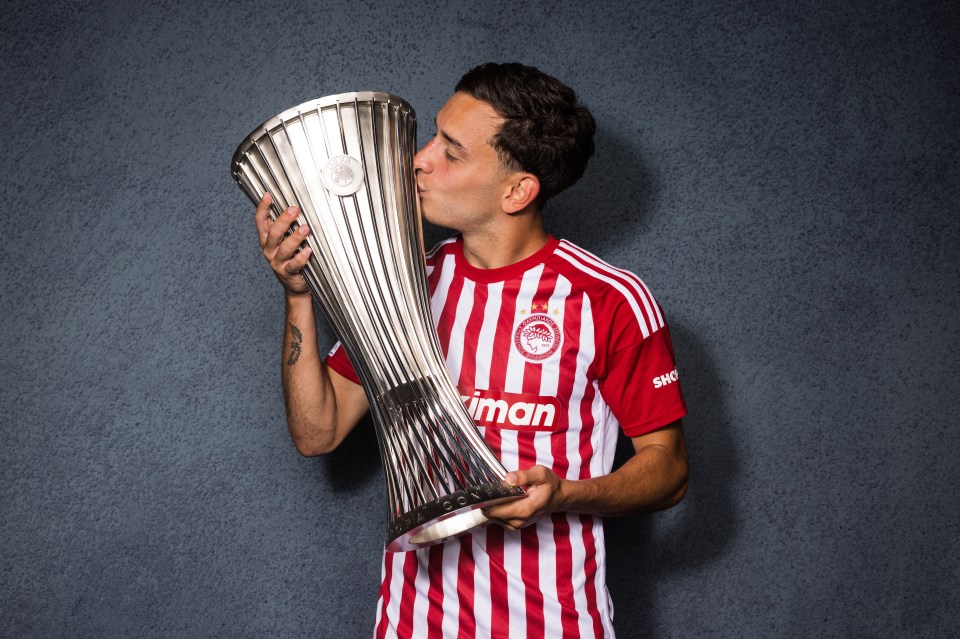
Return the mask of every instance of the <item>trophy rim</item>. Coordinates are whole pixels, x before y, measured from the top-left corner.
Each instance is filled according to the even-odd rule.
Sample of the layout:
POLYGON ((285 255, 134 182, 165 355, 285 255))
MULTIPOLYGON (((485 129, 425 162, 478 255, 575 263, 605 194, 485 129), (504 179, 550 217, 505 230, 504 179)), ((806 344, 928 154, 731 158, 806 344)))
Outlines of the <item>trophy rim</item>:
POLYGON ((238 168, 245 153, 263 133, 305 111, 316 110, 340 103, 351 102, 364 102, 377 101, 388 104, 394 104, 406 110, 415 117, 415 110, 406 100, 396 94, 380 91, 354 91, 327 95, 309 100, 289 108, 269 118, 253 129, 238 146, 231 160, 231 173, 235 179, 238 168))
POLYGON ((522 498, 527 494, 523 488, 499 482, 490 482, 465 488, 426 502, 406 512, 392 518, 387 527, 386 551, 399 552, 419 549, 442 543, 448 540, 468 533, 475 527, 488 520, 482 511, 479 518, 466 526, 462 525, 471 521, 469 515, 488 507, 522 498), (430 534, 421 540, 417 539, 424 533, 437 527, 446 531, 438 536, 430 534), (445 521, 455 525, 453 530, 445 530, 443 526, 445 521))

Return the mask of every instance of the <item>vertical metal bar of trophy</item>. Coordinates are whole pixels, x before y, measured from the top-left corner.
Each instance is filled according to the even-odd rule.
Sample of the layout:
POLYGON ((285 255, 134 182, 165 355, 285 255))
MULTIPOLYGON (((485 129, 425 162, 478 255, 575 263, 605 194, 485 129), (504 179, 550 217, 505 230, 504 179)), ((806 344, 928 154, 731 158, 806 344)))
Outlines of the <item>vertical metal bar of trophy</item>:
POLYGON ((431 314, 413 159, 416 143, 415 111, 400 97, 381 92, 358 92, 327 96, 290 108, 257 127, 238 147, 231 164, 232 176, 255 203, 267 192, 272 194, 271 217, 275 220, 288 206, 295 205, 301 211, 295 227, 306 222, 312 231, 305 241, 313 250, 303 275, 356 370, 370 403, 386 477, 388 518, 386 548, 394 552, 428 546, 465 532, 488 521, 481 508, 522 496, 523 490, 501 483, 507 472, 483 440, 445 366, 431 314))

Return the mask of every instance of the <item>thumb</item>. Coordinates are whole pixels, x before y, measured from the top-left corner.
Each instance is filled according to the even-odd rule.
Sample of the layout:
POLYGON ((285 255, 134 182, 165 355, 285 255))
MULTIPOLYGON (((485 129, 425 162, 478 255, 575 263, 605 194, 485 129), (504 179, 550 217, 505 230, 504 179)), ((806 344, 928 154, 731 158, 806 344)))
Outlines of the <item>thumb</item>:
POLYGON ((504 479, 504 483, 511 486, 522 486, 526 480, 525 473, 522 471, 514 471, 507 473, 504 479))

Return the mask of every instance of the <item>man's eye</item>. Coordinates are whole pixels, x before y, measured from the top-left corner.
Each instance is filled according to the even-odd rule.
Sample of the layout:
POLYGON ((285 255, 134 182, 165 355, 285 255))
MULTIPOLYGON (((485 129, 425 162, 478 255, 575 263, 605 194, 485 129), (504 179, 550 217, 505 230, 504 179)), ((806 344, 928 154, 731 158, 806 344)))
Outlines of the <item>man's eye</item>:
POLYGON ((447 160, 452 162, 457 161, 459 160, 448 151, 445 151, 444 153, 447 160))

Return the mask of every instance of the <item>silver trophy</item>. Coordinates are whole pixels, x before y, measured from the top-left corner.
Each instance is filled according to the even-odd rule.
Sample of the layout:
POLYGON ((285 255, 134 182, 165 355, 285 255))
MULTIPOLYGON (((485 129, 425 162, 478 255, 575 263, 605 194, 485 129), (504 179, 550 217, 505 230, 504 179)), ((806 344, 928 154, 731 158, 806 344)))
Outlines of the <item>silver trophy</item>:
POLYGON ((230 164, 234 179, 255 204, 268 191, 273 197, 270 214, 274 220, 291 204, 300 209, 297 225, 307 223, 312 231, 305 242, 313 250, 303 275, 354 366, 370 403, 386 477, 388 516, 386 548, 391 551, 405 551, 436 544, 488 521, 481 508, 522 496, 523 490, 502 483, 506 470, 484 442, 444 364, 431 314, 413 159, 416 142, 416 113, 405 100, 387 93, 359 92, 323 97, 286 110, 255 129, 239 146, 230 164))

